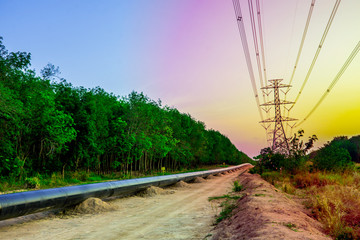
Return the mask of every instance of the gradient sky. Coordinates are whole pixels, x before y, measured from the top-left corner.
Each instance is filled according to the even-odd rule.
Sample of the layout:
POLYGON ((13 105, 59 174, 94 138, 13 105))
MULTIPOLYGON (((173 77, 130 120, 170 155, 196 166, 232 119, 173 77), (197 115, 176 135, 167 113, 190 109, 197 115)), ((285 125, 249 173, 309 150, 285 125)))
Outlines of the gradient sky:
MULTIPOLYGON (((11 51, 24 51, 32 53, 32 67, 38 72, 49 62, 60 67, 61 75, 74 85, 90 88, 97 86, 122 97, 133 91, 142 91, 153 99, 161 99, 164 104, 175 107, 204 122, 208 128, 216 129, 228 136, 235 145, 250 156, 258 155, 260 149, 266 146, 265 132, 259 123, 260 119, 254 98, 231 0, 109 0, 103 1, 87 0, 0 0, 0 34, 6 47, 11 51)), ((316 64, 302 95, 292 111, 291 117, 303 119, 327 88, 357 43, 360 39, 360 0, 345 0, 341 3, 316 64)), ((289 81, 295 61, 311 0, 261 0, 263 12, 263 26, 268 78, 283 78, 285 83, 289 81)), ((351 136, 360 134, 360 56, 357 56, 317 111, 301 126, 306 136, 316 134, 319 139, 317 147, 336 136, 343 135, 351 136)), ((317 0, 302 54, 288 99, 293 100, 298 92, 313 58, 336 0, 317 0)), ((247 1, 240 0, 255 73, 255 55, 252 41, 247 1)))

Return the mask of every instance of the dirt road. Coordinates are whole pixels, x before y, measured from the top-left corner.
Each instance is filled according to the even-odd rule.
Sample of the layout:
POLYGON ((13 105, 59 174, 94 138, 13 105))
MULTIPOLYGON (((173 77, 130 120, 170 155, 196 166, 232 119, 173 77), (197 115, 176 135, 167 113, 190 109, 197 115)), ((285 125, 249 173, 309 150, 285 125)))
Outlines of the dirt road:
POLYGON ((217 205, 213 205, 208 201, 208 197, 213 196, 219 196, 231 191, 232 183, 242 170, 225 175, 209 179, 202 183, 194 183, 185 188, 174 188, 174 193, 166 195, 158 195, 147 198, 134 196, 127 198, 114 200, 109 203, 117 208, 117 210, 93 215, 89 214, 62 218, 58 217, 47 218, 28 221, 16 221, 12 219, 0 222, 0 236, 1 240, 10 239, 118 239, 203 239, 211 231, 215 216, 220 210, 217 205))

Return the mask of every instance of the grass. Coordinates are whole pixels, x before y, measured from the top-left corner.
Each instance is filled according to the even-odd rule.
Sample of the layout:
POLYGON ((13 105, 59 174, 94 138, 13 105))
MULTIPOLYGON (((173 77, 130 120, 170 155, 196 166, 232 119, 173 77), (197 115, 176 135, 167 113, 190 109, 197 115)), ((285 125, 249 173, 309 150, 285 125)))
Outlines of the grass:
MULTIPOLYGON (((307 199, 304 203, 305 207, 311 210, 314 217, 323 224, 326 233, 336 239, 360 239, 360 173, 357 169, 356 171, 336 172, 316 172, 312 173, 306 172, 298 173, 294 175, 286 175, 278 173, 266 173, 264 179, 273 184, 279 189, 289 194, 300 194, 307 199), (298 193, 296 189, 300 189, 298 193)), ((254 194, 259 196, 260 194, 254 194)), ((288 227, 293 227, 285 225, 288 227)))
POLYGON ((216 223, 218 223, 227 218, 231 217, 232 213, 232 212, 236 207, 235 201, 233 201, 239 199, 243 196, 231 196, 227 194, 226 195, 213 197, 209 197, 208 200, 209 201, 221 199, 226 199, 220 205, 222 208, 221 212, 220 212, 218 217, 216 219, 216 223))
POLYGON ((315 217, 322 223, 329 234, 338 239, 360 239, 360 193, 359 188, 341 185, 328 185, 320 188, 314 186, 308 190, 310 199, 309 206, 310 206, 315 217))
POLYGON ((298 232, 298 229, 297 229, 295 224, 289 223, 283 225, 289 228, 289 229, 293 231, 298 232))
POLYGON ((296 192, 296 188, 289 182, 284 182, 279 186, 282 191, 289 194, 294 195, 296 192))
POLYGON ((209 197, 208 200, 209 201, 221 199, 228 199, 237 200, 243 197, 241 196, 231 196, 227 194, 222 196, 209 197))
POLYGON ((239 192, 243 190, 243 185, 241 185, 238 181, 234 181, 232 190, 235 192, 239 192))
POLYGON ((179 171, 166 171, 164 174, 160 171, 153 171, 148 174, 143 174, 136 172, 132 172, 132 174, 125 174, 121 172, 115 172, 107 174, 98 174, 93 172, 89 172, 84 170, 76 171, 69 171, 65 172, 64 176, 59 172, 55 172, 48 175, 46 174, 40 174, 38 173, 33 176, 20 180, 16 178, 12 177, 0 177, 0 192, 5 192, 9 193, 17 191, 26 191, 34 189, 43 189, 66 186, 86 184, 95 183, 113 180, 122 180, 136 178, 141 177, 145 177, 183 173, 201 171, 217 168, 224 167, 223 165, 219 165, 215 166, 202 166, 198 168, 192 169, 182 169, 179 171))
POLYGON ((259 197, 265 197, 267 195, 263 194, 254 194, 254 196, 259 197))
POLYGON ((240 199, 244 196, 242 195, 234 195, 243 190, 243 186, 237 181, 234 181, 232 191, 233 189, 233 193, 230 195, 231 194, 227 194, 220 196, 210 197, 209 196, 208 201, 217 200, 221 199, 224 200, 219 206, 223 208, 222 209, 219 215, 216 219, 216 223, 218 223, 225 219, 226 219, 232 216, 232 211, 237 208, 236 201, 236 200, 240 199))
POLYGON ((232 212, 236 207, 236 205, 228 200, 221 204, 222 210, 216 220, 216 223, 218 223, 227 218, 231 217, 232 212))

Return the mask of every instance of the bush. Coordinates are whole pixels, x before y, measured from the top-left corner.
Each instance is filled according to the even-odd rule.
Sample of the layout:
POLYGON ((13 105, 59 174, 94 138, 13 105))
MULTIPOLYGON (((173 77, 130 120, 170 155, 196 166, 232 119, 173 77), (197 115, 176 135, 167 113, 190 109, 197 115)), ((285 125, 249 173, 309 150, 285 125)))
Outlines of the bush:
POLYGON ((52 173, 50 179, 48 179, 48 183, 47 183, 50 187, 54 187, 66 185, 66 184, 61 173, 60 172, 54 173, 56 172, 52 173))
POLYGON ((262 178, 273 185, 275 185, 276 181, 280 181, 283 180, 283 177, 281 173, 280 172, 272 171, 270 172, 265 172, 262 174, 261 175, 262 178))
POLYGON ((30 178, 26 178, 25 181, 27 188, 33 188, 37 189, 40 188, 40 179, 37 177, 32 177, 30 178))
POLYGON ((320 149, 317 154, 313 161, 314 161, 314 167, 320 170, 335 171, 344 171, 344 170, 353 166, 353 162, 351 162, 351 157, 349 153, 346 149, 339 147, 336 143, 332 143, 334 144, 326 145, 320 149))
POLYGON ((77 179, 83 182, 87 181, 90 176, 90 173, 86 171, 77 171, 73 173, 71 177, 72 178, 77 179))

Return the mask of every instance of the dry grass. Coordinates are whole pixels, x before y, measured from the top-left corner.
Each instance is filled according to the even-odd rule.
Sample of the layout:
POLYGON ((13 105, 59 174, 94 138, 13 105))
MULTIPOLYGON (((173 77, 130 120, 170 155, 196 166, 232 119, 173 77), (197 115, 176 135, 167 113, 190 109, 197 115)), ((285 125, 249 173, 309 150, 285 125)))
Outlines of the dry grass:
POLYGON ((354 172, 334 173, 321 172, 311 173, 299 173, 291 177, 291 176, 279 178, 276 174, 267 174, 266 180, 273 183, 276 182, 276 187, 289 194, 296 194, 296 188, 304 189, 308 199, 306 206, 311 209, 314 216, 317 219, 323 224, 327 233, 336 239, 360 239, 360 173, 355 171, 354 172))
POLYGON ((282 183, 278 186, 283 192, 293 195, 296 193, 296 188, 289 182, 284 182, 282 183))
POLYGON ((326 230, 329 234, 338 239, 360 239, 360 192, 358 188, 344 185, 328 185, 323 187, 311 187, 308 192, 313 213, 318 220, 323 223, 326 230))
POLYGON ((295 186, 297 188, 307 188, 313 186, 324 186, 331 183, 331 182, 324 178, 321 178, 319 173, 311 173, 305 172, 307 173, 298 174, 294 176, 295 186))
POLYGON ((330 173, 322 172, 321 173, 309 174, 304 174, 304 176, 295 176, 297 186, 306 187, 310 201, 309 203, 314 215, 319 221, 323 223, 327 233, 337 239, 360 239, 360 176, 359 172, 330 173))

